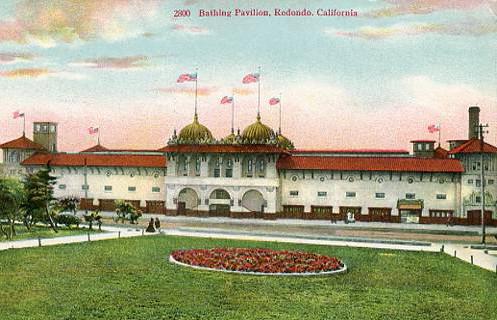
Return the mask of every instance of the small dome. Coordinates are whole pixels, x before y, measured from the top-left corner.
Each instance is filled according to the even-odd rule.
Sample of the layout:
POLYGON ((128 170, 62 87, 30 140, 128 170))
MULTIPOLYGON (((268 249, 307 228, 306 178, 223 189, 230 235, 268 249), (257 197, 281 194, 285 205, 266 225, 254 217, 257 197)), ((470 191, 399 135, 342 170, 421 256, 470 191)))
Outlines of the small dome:
POLYGON ((246 143, 262 144, 267 143, 275 136, 274 131, 268 126, 264 124, 260 121, 261 119, 260 115, 257 115, 257 121, 252 124, 243 130, 242 137, 243 142, 246 143))
POLYGON ((190 124, 184 127, 180 132, 178 138, 178 144, 192 144, 209 143, 213 141, 214 139, 209 129, 203 125, 199 123, 197 114, 194 115, 194 121, 190 124))
POLYGON ((223 142, 227 144, 232 144, 236 142, 236 134, 235 136, 234 132, 231 132, 230 134, 223 139, 223 142))
POLYGON ((278 142, 278 146, 284 149, 290 150, 294 150, 295 148, 294 144, 286 137, 279 133, 277 137, 278 142))

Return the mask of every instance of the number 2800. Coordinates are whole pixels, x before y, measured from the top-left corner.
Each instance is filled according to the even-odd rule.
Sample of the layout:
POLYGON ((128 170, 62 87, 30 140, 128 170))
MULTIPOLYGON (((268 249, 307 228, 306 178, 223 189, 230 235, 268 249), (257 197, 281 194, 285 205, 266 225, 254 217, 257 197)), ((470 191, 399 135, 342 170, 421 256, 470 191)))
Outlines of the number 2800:
POLYGON ((174 17, 189 17, 191 13, 190 14, 190 10, 186 9, 184 10, 174 10, 174 17))

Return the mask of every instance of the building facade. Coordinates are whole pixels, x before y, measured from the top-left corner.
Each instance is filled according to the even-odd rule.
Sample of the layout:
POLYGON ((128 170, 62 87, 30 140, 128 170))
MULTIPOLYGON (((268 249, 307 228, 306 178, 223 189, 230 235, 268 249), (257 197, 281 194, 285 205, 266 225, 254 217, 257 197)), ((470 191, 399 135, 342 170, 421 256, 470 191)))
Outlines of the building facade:
MULTIPOLYGON (((262 122, 260 116, 242 132, 234 132, 221 139, 215 139, 207 127, 203 126, 195 115, 192 123, 181 129, 178 135, 175 130, 166 147, 156 150, 111 150, 99 145, 78 153, 64 153, 48 152, 44 147, 36 148, 23 138, 26 149, 17 149, 19 157, 13 155, 12 145, 21 146, 16 140, 0 145, 4 152, 4 164, 15 165, 24 171, 31 172, 48 166, 57 178, 56 197, 73 195, 81 198, 81 208, 114 211, 114 201, 120 199, 128 201, 145 212, 173 215, 216 216, 275 219, 282 218, 339 220, 351 215, 358 221, 415 223, 446 223, 449 217, 459 224, 479 224, 482 200, 481 187, 485 186, 485 207, 487 223, 497 225, 497 147, 482 142, 470 131, 467 139, 450 141, 450 150, 445 150, 430 140, 414 140, 412 153, 402 150, 295 150, 291 141, 262 122), (480 178, 483 169, 484 181, 480 178)), ((479 108, 470 107, 469 123, 479 123, 479 108)))

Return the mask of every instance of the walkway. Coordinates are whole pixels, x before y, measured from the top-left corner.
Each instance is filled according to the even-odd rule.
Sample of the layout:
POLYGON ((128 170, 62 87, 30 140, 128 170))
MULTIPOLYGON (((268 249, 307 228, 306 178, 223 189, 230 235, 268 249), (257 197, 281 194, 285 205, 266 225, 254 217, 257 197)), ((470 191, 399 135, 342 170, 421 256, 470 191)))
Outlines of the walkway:
MULTIPOLYGON (((436 252, 443 251, 447 254, 497 273, 497 256, 486 253, 482 250, 473 249, 468 245, 434 243, 418 241, 379 239, 355 238, 312 236, 301 236, 293 234, 277 233, 267 233, 227 230, 223 229, 187 228, 178 228, 166 229, 160 232, 165 235, 178 236, 257 241, 267 241, 291 243, 368 248, 413 251, 436 252)), ((54 245, 111 239, 153 235, 158 233, 147 233, 141 228, 118 227, 114 226, 101 226, 106 233, 58 237, 40 240, 34 239, 5 242, 0 242, 0 250, 34 247, 54 245)))
POLYGON ((118 227, 108 226, 102 226, 102 230, 107 231, 102 233, 92 233, 80 235, 56 237, 52 238, 30 239, 5 242, 0 242, 0 251, 9 249, 13 249, 34 247, 58 245, 61 244, 78 243, 90 241, 95 241, 112 239, 133 237, 147 235, 155 235, 152 233, 144 233, 144 229, 138 228, 138 229, 118 227))

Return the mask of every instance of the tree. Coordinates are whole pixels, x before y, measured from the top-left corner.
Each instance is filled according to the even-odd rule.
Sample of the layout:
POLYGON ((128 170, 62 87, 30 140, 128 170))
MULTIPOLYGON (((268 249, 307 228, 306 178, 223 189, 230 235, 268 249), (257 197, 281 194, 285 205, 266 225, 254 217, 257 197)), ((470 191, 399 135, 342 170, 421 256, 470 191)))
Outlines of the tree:
POLYGON ((58 200, 58 204, 60 207, 62 212, 70 212, 74 214, 72 215, 76 215, 77 210, 80 200, 78 197, 74 196, 68 196, 58 200))
POLYGON ((99 229, 100 232, 101 230, 101 218, 99 210, 95 210, 97 211, 92 211, 92 212, 86 215, 84 215, 84 220, 89 223, 89 230, 93 230, 93 223, 96 222, 97 222, 99 229))
POLYGON ((54 187, 57 178, 50 175, 50 168, 48 165, 46 169, 39 170, 35 173, 28 174, 23 182, 24 182, 24 188, 26 195, 25 209, 26 213, 25 224, 30 226, 39 220, 41 221, 48 222, 51 228, 56 232, 58 232, 53 217, 57 214, 56 199, 53 197, 54 187))
POLYGON ((21 184, 15 180, 0 178, 0 232, 10 240, 16 234, 15 229, 15 224, 22 216, 23 190, 21 184), (4 223, 7 223, 7 229, 4 229, 4 223))
POLYGON ((117 216, 117 221, 121 220, 123 224, 125 220, 129 220, 132 224, 134 224, 142 214, 140 210, 138 210, 130 203, 123 200, 117 200, 115 201, 116 209, 115 209, 117 216))

